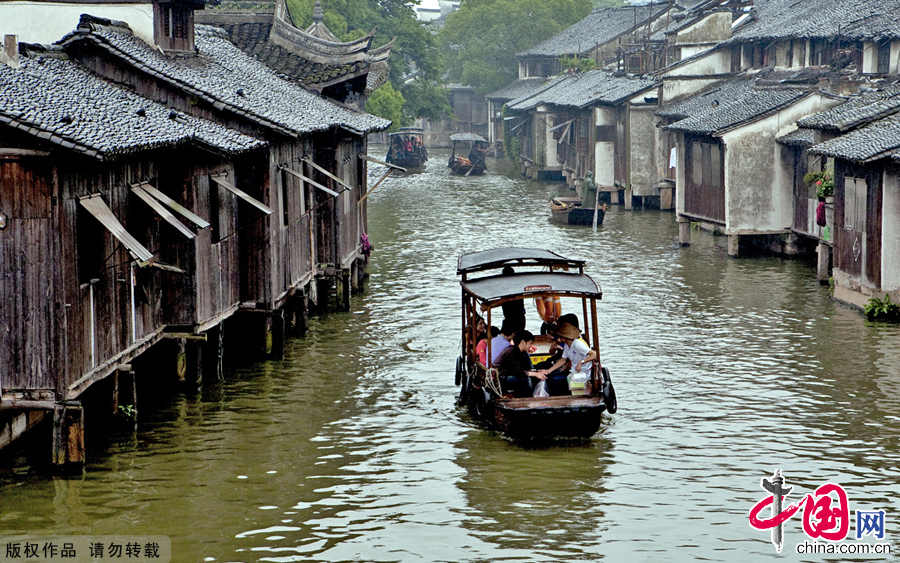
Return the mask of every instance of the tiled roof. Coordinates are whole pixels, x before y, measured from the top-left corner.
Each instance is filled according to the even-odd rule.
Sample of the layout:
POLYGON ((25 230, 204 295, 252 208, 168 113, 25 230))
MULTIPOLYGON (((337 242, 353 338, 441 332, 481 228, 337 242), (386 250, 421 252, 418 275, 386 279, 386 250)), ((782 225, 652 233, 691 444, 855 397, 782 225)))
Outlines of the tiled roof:
POLYGON ((645 25, 649 16, 656 17, 665 12, 666 4, 652 3, 646 6, 626 6, 596 10, 579 22, 530 49, 517 53, 517 57, 549 56, 554 57, 586 52, 636 28, 645 25))
POLYGON ((659 85, 658 81, 652 79, 617 76, 601 69, 578 74, 563 75, 548 87, 535 94, 516 99, 508 103, 509 108, 515 110, 528 110, 543 104, 581 108, 594 103, 616 103, 659 85))
POLYGON ((759 86, 755 80, 737 79, 720 83, 716 86, 657 110, 656 114, 660 116, 681 119, 666 128, 671 130, 707 134, 714 134, 764 116, 780 108, 791 104, 809 95, 809 89, 803 88, 780 86, 759 86))
POLYGON ((866 92, 826 111, 798 120, 798 126, 826 130, 847 131, 860 125, 900 111, 900 86, 892 86, 883 90, 875 92, 866 92))
POLYGON ((264 126, 291 135, 322 131, 335 127, 344 127, 361 133, 386 129, 390 121, 344 107, 313 94, 281 77, 273 70, 242 51, 228 40, 224 30, 207 26, 196 25, 195 43, 198 53, 193 56, 170 56, 163 54, 132 34, 128 28, 83 15, 79 29, 59 42, 64 46, 84 41, 93 42, 127 64, 208 102, 218 109, 226 109, 264 126))
POLYGON ((795 146, 808 147, 818 143, 821 139, 821 132, 817 130, 803 127, 799 128, 791 132, 776 138, 777 143, 789 146, 795 146))
POLYGON ((894 153, 900 152, 900 114, 894 114, 845 134, 813 146, 808 150, 812 154, 820 154, 844 159, 857 162, 871 161, 890 156, 894 153))
POLYGON ((762 40, 778 38, 811 38, 842 37, 852 39, 873 39, 900 38, 900 0, 769 0, 758 7, 756 19, 736 31, 731 41, 762 40))
POLYGON ((368 69, 369 63, 362 61, 339 65, 329 65, 313 62, 288 51, 280 46, 268 41, 272 23, 234 23, 222 21, 214 24, 227 32, 230 40, 242 50, 264 63, 282 75, 305 84, 312 85, 329 82, 360 73, 368 69))
POLYGON ((0 64, 0 121, 41 139, 101 160, 141 151, 173 147, 194 143, 228 153, 238 153, 266 146, 265 142, 243 134, 211 121, 182 114, 110 83, 67 59, 58 51, 51 56, 36 54, 20 57, 21 68, 15 69, 0 64))
POLYGON ((500 89, 485 96, 487 100, 508 101, 532 94, 548 79, 537 77, 522 78, 515 81, 500 89))

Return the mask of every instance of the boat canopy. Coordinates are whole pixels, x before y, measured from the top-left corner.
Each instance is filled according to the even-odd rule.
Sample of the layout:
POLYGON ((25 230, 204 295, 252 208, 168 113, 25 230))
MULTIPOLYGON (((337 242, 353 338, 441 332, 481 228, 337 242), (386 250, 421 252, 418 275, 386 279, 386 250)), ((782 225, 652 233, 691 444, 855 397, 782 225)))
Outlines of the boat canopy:
POLYGON ((391 135, 389 136, 406 135, 412 134, 421 135, 424 133, 424 129, 415 127, 401 127, 398 131, 389 134, 391 135))
POLYGON ((548 294, 602 299, 602 290, 591 277, 586 274, 581 274, 558 272, 528 272, 508 275, 489 276, 475 280, 461 282, 462 289, 482 302, 494 307, 513 298, 524 298, 548 294))
POLYGON ((512 247, 505 247, 463 254, 459 256, 457 274, 468 273, 498 268, 509 265, 561 266, 581 268, 586 264, 583 260, 572 260, 550 251, 539 249, 512 247))
POLYGON ((487 140, 481 136, 473 133, 457 133, 450 136, 450 139, 455 142, 456 141, 474 141, 487 142, 487 140))

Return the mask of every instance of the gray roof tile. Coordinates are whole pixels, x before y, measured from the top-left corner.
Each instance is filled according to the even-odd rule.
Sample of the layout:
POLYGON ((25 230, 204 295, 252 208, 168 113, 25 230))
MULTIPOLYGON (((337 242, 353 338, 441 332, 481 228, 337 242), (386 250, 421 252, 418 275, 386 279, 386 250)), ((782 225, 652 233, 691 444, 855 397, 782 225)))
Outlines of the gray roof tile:
POLYGON ((18 70, 0 64, 0 121, 42 139, 102 159, 110 159, 120 155, 161 148, 167 148, 195 143, 228 153, 238 153, 266 146, 265 142, 243 134, 211 121, 182 114, 112 84, 65 58, 31 53, 21 57, 21 66, 18 70))
POLYGON ((361 133, 382 130, 390 126, 390 121, 342 106, 320 97, 281 77, 272 69, 242 51, 230 41, 223 30, 207 26, 196 25, 195 43, 198 53, 194 56, 169 56, 161 53, 134 35, 127 27, 97 24, 98 19, 87 16, 77 31, 60 41, 63 46, 82 41, 92 41, 129 64, 202 99, 221 109, 226 108, 250 120, 276 130, 295 135, 327 130, 333 127, 344 127, 361 133))
POLYGON ((624 76, 615 76, 611 73, 601 70, 595 70, 583 73, 562 75, 547 84, 548 87, 533 94, 513 100, 507 104, 510 109, 521 111, 531 109, 543 104, 581 108, 591 104, 600 103, 613 104, 660 85, 657 80, 624 76))
POLYGON ((771 86, 760 86, 755 79, 736 79, 722 83, 657 110, 656 114, 660 116, 680 119, 666 128, 670 130, 712 135, 756 119, 808 96, 811 92, 805 87, 771 86))
POLYGON ((791 132, 781 136, 776 139, 778 143, 789 146, 795 146, 808 147, 813 145, 821 140, 821 132, 817 130, 803 127, 799 128, 791 132))
POLYGON ((521 78, 500 89, 485 96, 487 100, 508 101, 534 94, 548 79, 537 77, 531 77, 529 78, 521 78))
POLYGON ((900 114, 896 114, 880 119, 853 131, 813 146, 808 150, 812 154, 819 154, 859 162, 871 161, 886 157, 896 158, 892 153, 900 151, 900 114))
POLYGON ((876 92, 866 92, 828 110, 804 118, 798 121, 799 126, 816 129, 838 131, 847 131, 860 125, 900 111, 900 86, 895 85, 876 92))
POLYGON ((649 16, 656 17, 665 12, 667 8, 666 4, 654 3, 644 6, 627 6, 595 10, 584 19, 530 49, 517 53, 518 58, 545 56, 555 57, 577 53, 584 53, 640 26, 645 25, 649 16))
POLYGON ((900 0, 770 0, 759 6, 756 20, 736 30, 732 41, 761 40, 792 37, 809 38, 843 37, 853 39, 871 39, 900 38, 900 0))

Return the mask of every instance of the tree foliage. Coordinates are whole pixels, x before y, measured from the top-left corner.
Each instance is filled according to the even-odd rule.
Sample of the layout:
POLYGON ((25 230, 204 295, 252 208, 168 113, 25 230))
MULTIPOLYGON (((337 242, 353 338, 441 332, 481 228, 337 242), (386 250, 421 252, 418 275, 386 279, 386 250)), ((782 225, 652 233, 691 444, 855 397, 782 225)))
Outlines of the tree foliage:
MULTIPOLYGON (((406 0, 326 0, 322 3, 324 24, 341 40, 347 42, 360 38, 377 28, 372 47, 379 47, 396 38, 389 61, 390 71, 389 79, 392 86, 389 91, 376 90, 378 97, 371 106, 380 109, 369 112, 393 120, 396 125, 402 121, 404 125, 409 125, 415 117, 439 117, 442 112, 449 115, 451 111, 445 94, 438 84, 441 72, 440 56, 434 35, 427 30, 417 18, 412 5, 406 0), (385 114, 378 111, 392 111, 398 95, 404 102, 401 114, 385 114)), ((294 25, 304 29, 311 25, 315 0, 286 0, 294 25)))
POLYGON ((448 17, 445 25, 439 35, 441 50, 451 79, 473 87, 482 95, 500 88, 518 78, 518 61, 515 54, 528 49, 586 17, 592 9, 591 0, 464 0, 459 10, 448 17))
POLYGON ((365 110, 369 113, 392 121, 392 124, 387 131, 390 132, 396 131, 400 126, 407 126, 411 124, 411 120, 404 115, 403 109, 405 102, 403 95, 392 87, 391 83, 387 82, 372 93, 366 102, 365 110))

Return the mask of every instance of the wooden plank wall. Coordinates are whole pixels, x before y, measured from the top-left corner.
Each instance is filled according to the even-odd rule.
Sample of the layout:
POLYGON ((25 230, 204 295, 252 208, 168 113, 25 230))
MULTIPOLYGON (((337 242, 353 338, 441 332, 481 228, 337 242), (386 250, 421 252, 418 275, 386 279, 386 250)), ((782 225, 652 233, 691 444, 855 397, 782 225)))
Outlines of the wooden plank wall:
POLYGON ((135 322, 132 328, 131 257, 125 248, 103 228, 97 228, 97 220, 85 212, 78 203, 78 197, 98 193, 127 230, 148 249, 155 252, 159 249, 159 221, 154 218, 150 209, 140 209, 130 193, 130 185, 157 175, 155 162, 146 158, 101 165, 86 159, 73 158, 60 164, 61 220, 61 256, 69 261, 63 269, 62 284, 67 309, 66 346, 56 352, 67 355, 68 365, 64 382, 69 385, 97 366, 119 354, 134 342, 158 329, 162 322, 159 276, 152 271, 138 271, 136 277, 147 291, 148 302, 136 301, 135 322), (91 295, 92 291, 94 322, 91 330, 91 295), (92 360, 91 334, 95 340, 95 352, 92 360), (90 279, 99 280, 91 285, 90 279))
POLYGON ((55 389, 51 341, 52 313, 56 299, 55 266, 51 250, 55 233, 51 212, 52 166, 48 158, 0 158, 0 211, 6 215, 6 227, 0 233, 0 386, 4 389, 55 389))

